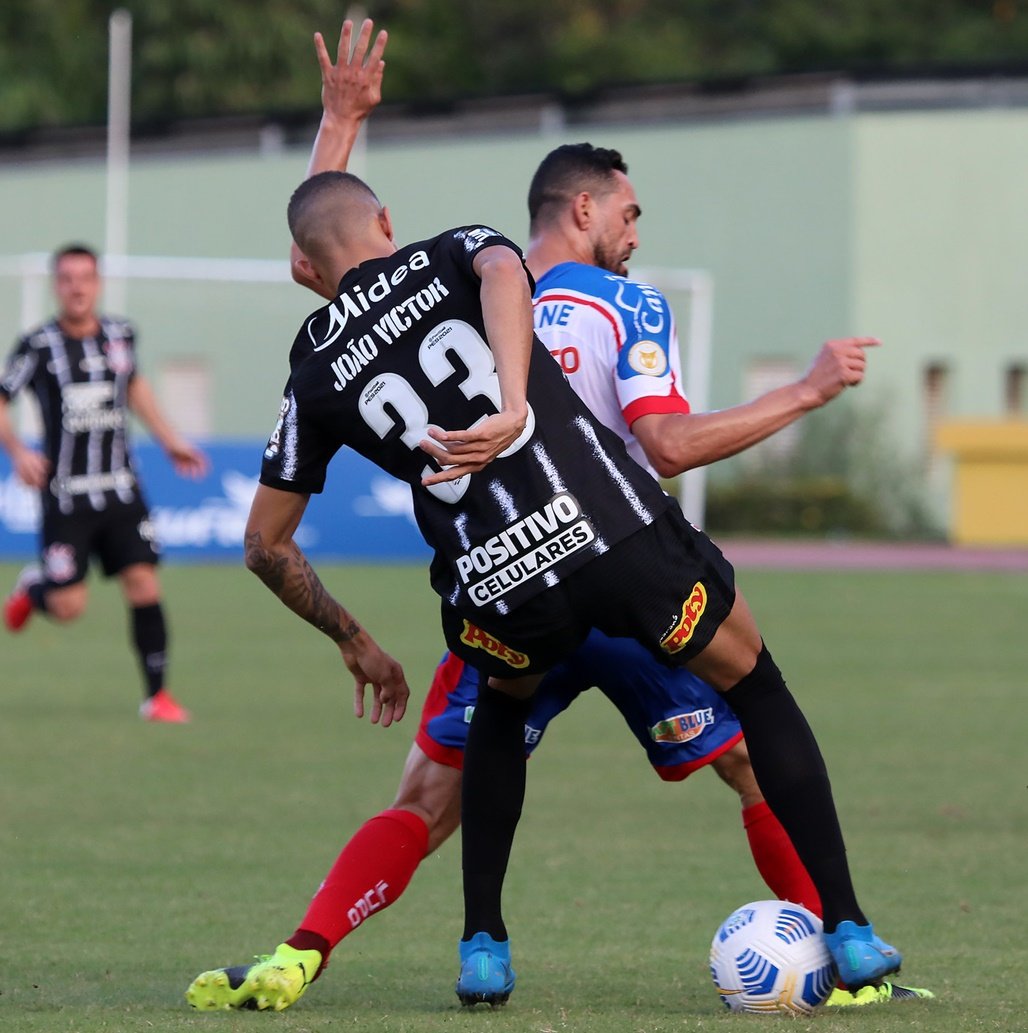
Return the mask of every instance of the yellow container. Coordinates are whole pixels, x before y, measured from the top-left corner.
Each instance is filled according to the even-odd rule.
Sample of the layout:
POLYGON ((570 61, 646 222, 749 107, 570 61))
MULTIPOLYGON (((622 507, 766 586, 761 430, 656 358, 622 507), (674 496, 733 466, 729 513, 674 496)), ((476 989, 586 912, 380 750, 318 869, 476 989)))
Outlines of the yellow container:
POLYGON ((955 463, 953 520, 951 530, 951 540, 960 545, 1028 545, 1028 421, 1011 421, 997 422, 951 422, 938 426, 936 437, 937 447, 953 454, 955 463))

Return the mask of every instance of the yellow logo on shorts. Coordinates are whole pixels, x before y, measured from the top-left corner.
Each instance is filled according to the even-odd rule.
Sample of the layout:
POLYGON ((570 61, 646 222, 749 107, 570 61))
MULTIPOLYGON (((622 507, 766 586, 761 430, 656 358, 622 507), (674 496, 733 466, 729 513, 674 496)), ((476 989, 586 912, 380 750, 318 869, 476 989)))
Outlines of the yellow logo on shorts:
POLYGON ((689 597, 683 604, 681 618, 660 642, 661 647, 669 654, 674 654, 679 652, 685 647, 692 637, 707 604, 707 591, 701 582, 697 582, 694 587, 689 597))
POLYGON ((464 618, 464 629, 460 637, 461 641, 471 647, 480 649, 492 655, 512 668, 519 669, 527 667, 530 661, 527 655, 509 647, 470 622, 464 618))

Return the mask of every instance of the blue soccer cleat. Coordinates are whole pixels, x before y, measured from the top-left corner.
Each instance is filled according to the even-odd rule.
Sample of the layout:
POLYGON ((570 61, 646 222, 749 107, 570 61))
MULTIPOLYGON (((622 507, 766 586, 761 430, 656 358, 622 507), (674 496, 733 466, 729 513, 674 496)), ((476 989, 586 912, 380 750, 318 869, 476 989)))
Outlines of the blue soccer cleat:
POLYGON ((461 970, 455 988, 462 1005, 471 1006, 484 1002, 494 1007, 506 1003, 515 984, 516 975, 511 966, 509 941, 496 941, 484 932, 478 932, 468 941, 459 941, 459 952, 461 970))
POLYGON ((861 926, 851 921, 842 921, 833 933, 825 933, 825 942, 837 967, 839 980, 853 992, 878 981, 885 976, 899 971, 902 961, 901 953, 876 935, 871 924, 861 926))

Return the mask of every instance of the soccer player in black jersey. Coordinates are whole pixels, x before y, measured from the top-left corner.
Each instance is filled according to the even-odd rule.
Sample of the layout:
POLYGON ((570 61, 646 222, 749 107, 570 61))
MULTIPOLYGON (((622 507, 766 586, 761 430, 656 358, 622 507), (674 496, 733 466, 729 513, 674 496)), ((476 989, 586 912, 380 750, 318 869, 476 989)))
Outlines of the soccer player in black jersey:
POLYGON ((397 249, 388 212, 367 185, 347 173, 321 173, 302 183, 289 202, 290 229, 314 279, 335 299, 306 319, 292 346, 289 378, 247 527, 246 562, 290 608, 334 639, 356 681, 359 708, 367 685, 373 686, 372 721, 401 718, 409 692, 400 667, 324 588, 293 539, 310 494, 321 490, 329 460, 347 444, 411 486, 419 527, 435 550, 430 579, 441 600, 443 630, 450 649, 484 674, 465 754, 462 813, 466 916, 458 994, 466 1002, 504 1000, 514 983, 499 897, 524 790, 524 721, 528 702, 544 672, 571 652, 592 628, 638 640, 667 665, 684 665, 723 693, 739 717, 760 785, 813 879, 822 900, 827 940, 846 983, 856 989, 898 969, 901 955, 875 935, 856 901, 827 775, 817 744, 762 640, 728 563, 709 539, 685 521, 678 508, 583 405, 532 331, 529 279, 516 246, 489 226, 467 226, 397 249))
MULTIPOLYGON (((301 943, 294 937, 278 948, 278 953, 257 965, 217 970, 198 976, 186 996, 196 1007, 286 1007, 301 996, 322 963, 323 944, 301 943)), ((264 564, 268 564, 266 580, 296 610, 337 639, 351 669, 357 668, 357 711, 362 712, 364 691, 369 672, 361 669, 351 650, 348 655, 343 635, 366 635, 349 615, 324 593, 314 574, 298 554, 288 558, 280 554, 277 559, 270 553, 262 555, 263 543, 251 538, 252 543, 259 548, 251 555, 258 573, 264 564), (286 590, 287 582, 292 582, 291 588, 286 590)), ((498 885, 502 878, 502 868, 505 864, 505 853, 501 865, 494 867, 485 880, 488 885, 478 887, 487 897, 495 894, 496 914, 488 932, 469 921, 461 951, 466 963, 458 984, 458 992, 468 1004, 476 1000, 495 1001, 504 1000, 512 984, 512 972, 509 967, 508 945, 504 938, 497 940, 493 934, 503 931, 498 909, 498 885)), ((350 321, 380 302, 385 310, 385 322, 379 324, 376 332, 381 339, 381 331, 395 328, 395 319, 410 312, 409 302, 399 305, 384 303, 394 276, 383 282, 379 275, 373 282, 374 291, 354 288, 349 296, 341 292, 336 312, 329 319, 330 334, 337 341, 344 332, 348 338, 345 350, 349 352, 349 358, 340 358, 333 365, 337 385, 333 389, 343 392, 345 385, 355 380, 364 361, 369 361, 371 346, 350 321)), ((339 145, 339 151, 329 161, 330 167, 338 167, 337 162, 345 163, 345 154, 349 149, 355 129, 352 125, 347 128, 332 124, 329 103, 332 92, 338 90, 340 79, 350 80, 354 91, 365 91, 374 95, 363 114, 376 102, 380 85, 381 67, 377 67, 377 78, 368 71, 369 82, 361 82, 361 60, 367 48, 371 33, 370 23, 366 23, 354 53, 355 64, 344 60, 344 54, 349 54, 349 32, 345 24, 341 38, 339 66, 334 66, 324 51, 322 39, 317 39, 323 79, 322 97, 325 101, 325 112, 314 153, 324 152, 326 144, 331 148, 333 135, 339 145)), ((283 444, 288 436, 294 453, 287 463, 296 474, 299 456, 298 445, 303 436, 298 429, 299 410, 288 397, 283 406, 283 416, 270 444, 269 452, 276 461, 281 457, 283 444)), ((405 408, 409 414, 416 408, 394 382, 374 385, 368 405, 375 411, 380 403, 383 412, 400 415, 405 408), (384 394, 393 394, 399 404, 390 413, 390 402, 379 402, 384 394)), ((294 271, 298 261, 306 263, 297 279, 331 299, 337 294, 336 281, 321 282, 318 274, 304 256, 294 249, 294 271)), ((505 656, 517 664, 525 660, 525 656, 508 651, 503 640, 486 635, 472 633, 471 640, 474 647, 496 656, 505 656)), ((411 866, 398 860, 396 873, 400 884, 394 885, 391 877, 387 897, 381 896, 368 904, 368 913, 385 906, 401 893, 411 866), (406 878, 399 875, 401 868, 406 872, 406 878)), ((367 640, 364 647, 376 666, 390 676, 396 674, 381 659, 375 646, 367 640)), ((895 966, 899 962, 893 951, 873 937, 872 946, 866 950, 866 954, 894 954, 888 964, 895 966)), ((538 521, 513 525, 510 535, 523 536, 539 529, 538 521)), ((383 34, 379 34, 369 65, 380 64, 383 34)), ((483 578, 477 587, 483 592, 499 591, 504 587, 493 582, 490 588, 490 578, 483 578)), ((388 717, 388 707, 382 708, 383 697, 378 694, 376 687, 374 718, 383 713, 388 717)), ((487 552, 499 553, 505 546, 505 542, 493 540, 487 544, 487 552)), ((480 906, 473 887, 469 887, 468 902, 470 910, 480 906)), ((393 849, 409 851, 411 844, 397 837, 393 849)), ((466 869, 474 865, 474 859, 467 863, 474 850, 465 852, 466 869)), ((477 555, 478 566, 488 564, 488 556, 477 555)), ((407 812, 392 810, 386 816, 405 816, 407 812)), ((859 931, 858 939, 871 935, 869 930, 859 931)), ((855 917, 862 917, 853 910, 854 901, 848 912, 855 917)), ((321 343, 324 350, 332 349, 332 343, 321 343)), ((834 834, 830 831, 827 841, 831 845, 834 834)), ((409 422, 405 418, 403 426, 409 431, 409 422)), ((465 230, 463 239, 474 236, 465 230)), ((415 318, 422 319, 427 314, 423 311, 415 318)), ((341 856, 338 864, 343 864, 347 857, 341 856)), ((508 754, 507 763, 516 764, 508 754)), ((300 350, 294 350, 294 356, 300 357, 300 350)), ((480 875, 471 878, 481 883, 480 875)), ((353 125, 360 123, 361 118, 356 118, 353 125)), ((478 654, 479 666, 483 657, 478 654)), ((360 915, 353 920, 360 923, 360 915)), ((553 518, 553 510, 547 516, 553 518)), ((255 530, 252 520, 250 529, 255 530)), ((308 335, 313 346, 313 337, 308 335)), ((428 352, 435 346, 430 344, 428 352)), ((454 351, 460 353, 460 346, 454 351)))
POLYGON ((35 610, 63 623, 81 616, 87 604, 86 576, 91 556, 99 558, 105 576, 117 576, 130 614, 132 643, 138 657, 145 685, 140 715, 148 721, 182 723, 190 717, 166 687, 167 632, 157 571, 158 554, 147 507, 130 455, 126 435, 129 411, 137 415, 161 444, 180 475, 201 476, 207 471, 207 457, 175 431, 163 414, 150 387, 136 369, 133 326, 121 319, 97 314, 101 282, 95 252, 83 245, 68 245, 53 257, 54 286, 59 308, 56 317, 21 337, 0 376, 0 444, 9 454, 20 480, 39 491, 42 505, 41 566, 26 568, 3 608, 6 628, 20 632, 35 610), (43 451, 37 451, 19 439, 9 413, 9 401, 23 388, 34 392, 43 423, 43 451))

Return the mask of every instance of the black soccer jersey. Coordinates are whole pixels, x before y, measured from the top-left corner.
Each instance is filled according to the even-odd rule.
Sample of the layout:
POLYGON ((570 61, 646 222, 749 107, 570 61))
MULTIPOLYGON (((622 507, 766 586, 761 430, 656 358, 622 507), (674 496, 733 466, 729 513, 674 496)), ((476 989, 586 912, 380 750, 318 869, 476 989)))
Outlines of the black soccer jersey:
POLYGON ((309 317, 299 332, 290 355, 291 370, 277 424, 264 455, 261 483, 276 488, 306 493, 321 492, 330 458, 346 444, 411 486, 419 528, 436 553, 431 573, 434 590, 454 605, 505 613, 654 519, 671 503, 654 479, 629 458, 620 438, 599 424, 571 388, 542 343, 534 340, 528 383, 529 420, 520 438, 482 471, 448 483, 422 487, 421 478, 438 468, 419 447, 429 426, 461 430, 500 410, 499 385, 482 320, 479 280, 471 264, 477 251, 496 244, 520 250, 495 230, 475 225, 449 231, 429 240, 409 245, 388 257, 365 262, 342 278, 338 297, 309 317))
POLYGON ((26 334, 18 342, 0 379, 0 393, 9 398, 27 386, 39 401, 44 433, 43 448, 51 463, 52 477, 49 491, 41 492, 44 507, 56 506, 64 514, 102 510, 113 504, 135 502, 138 498, 137 482, 126 443, 128 385, 135 374, 134 333, 131 324, 102 316, 99 335, 78 340, 63 333, 56 321, 51 321, 26 334))

